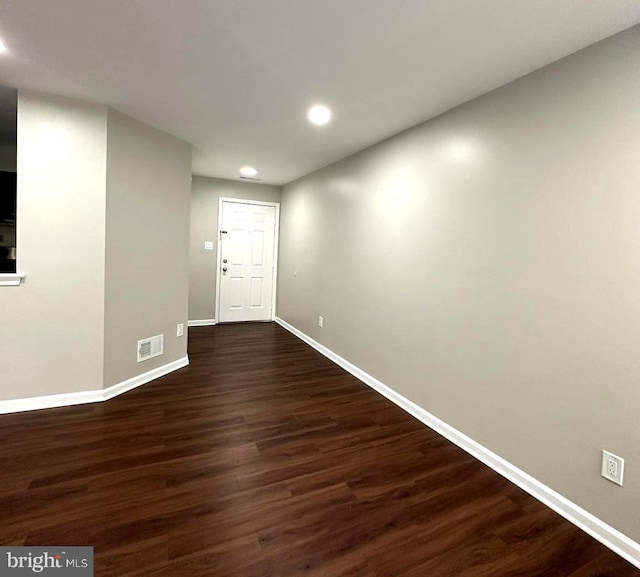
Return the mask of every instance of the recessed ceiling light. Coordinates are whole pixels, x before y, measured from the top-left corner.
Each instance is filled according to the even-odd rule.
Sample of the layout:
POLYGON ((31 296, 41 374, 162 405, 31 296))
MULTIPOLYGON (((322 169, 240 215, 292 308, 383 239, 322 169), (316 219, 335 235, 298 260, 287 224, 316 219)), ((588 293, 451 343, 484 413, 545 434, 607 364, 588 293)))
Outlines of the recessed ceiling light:
POLYGON ((245 166, 239 169, 241 170, 239 171, 242 176, 249 177, 254 177, 258 174, 258 170, 256 168, 249 166, 245 166))
POLYGON ((331 110, 327 106, 323 105, 314 105, 308 110, 307 115, 310 122, 316 125, 321 126, 327 124, 331 120, 332 114, 331 110))

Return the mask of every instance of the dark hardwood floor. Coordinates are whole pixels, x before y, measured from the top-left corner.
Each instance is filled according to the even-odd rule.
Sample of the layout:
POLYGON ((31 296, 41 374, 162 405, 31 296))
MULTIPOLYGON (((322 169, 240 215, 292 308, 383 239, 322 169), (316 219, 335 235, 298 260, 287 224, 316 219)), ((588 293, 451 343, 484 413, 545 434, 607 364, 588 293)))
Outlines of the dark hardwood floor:
POLYGON ((342 577, 516 577, 628 577, 640 575, 640 571, 371 390, 274 323, 230 325, 190 329, 190 366, 105 403, 0 416, 1 465, 0 492, 0 545, 94 545, 97 577, 129 575, 145 576, 342 577))

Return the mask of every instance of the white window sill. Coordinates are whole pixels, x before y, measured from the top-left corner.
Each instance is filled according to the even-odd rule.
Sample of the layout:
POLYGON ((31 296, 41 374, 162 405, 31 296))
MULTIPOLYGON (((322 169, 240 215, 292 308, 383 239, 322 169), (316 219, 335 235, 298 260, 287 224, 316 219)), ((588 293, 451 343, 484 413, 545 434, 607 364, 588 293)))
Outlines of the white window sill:
POLYGON ((23 280, 27 275, 23 273, 0 273, 0 286, 19 286, 23 280))

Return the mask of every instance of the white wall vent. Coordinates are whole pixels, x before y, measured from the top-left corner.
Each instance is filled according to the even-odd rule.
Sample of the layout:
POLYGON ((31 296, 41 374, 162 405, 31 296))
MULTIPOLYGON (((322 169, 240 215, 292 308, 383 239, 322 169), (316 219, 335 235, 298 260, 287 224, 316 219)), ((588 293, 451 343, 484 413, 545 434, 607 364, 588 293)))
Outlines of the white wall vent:
POLYGON ((163 334, 144 339, 138 341, 137 350, 137 361, 140 362, 163 354, 163 334))

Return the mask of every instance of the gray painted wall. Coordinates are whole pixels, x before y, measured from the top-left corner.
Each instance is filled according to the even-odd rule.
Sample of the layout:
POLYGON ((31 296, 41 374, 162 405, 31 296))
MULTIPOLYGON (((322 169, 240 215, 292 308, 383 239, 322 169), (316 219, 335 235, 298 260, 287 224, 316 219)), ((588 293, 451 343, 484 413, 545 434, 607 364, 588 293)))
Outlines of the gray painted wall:
POLYGON ((187 355, 188 262, 191 174, 191 146, 185 142, 122 114, 109 110, 108 121, 106 231, 105 361, 105 388, 187 355), (138 340, 164 333, 164 354, 138 364, 136 354, 138 340), (185 323, 185 335, 176 337, 177 323, 185 323))
POLYGON ((0 304, 3 316, 0 333, 0 400, 5 400, 95 390, 110 386, 186 356, 186 337, 176 338, 176 323, 187 322, 188 292, 188 251, 191 162, 190 145, 139 122, 101 106, 49 95, 20 92, 18 116, 18 271, 28 275, 20 287, 0 287, 0 304), (138 364, 136 360, 137 339, 165 333, 165 355, 138 364))
POLYGON ((3 312, 0 333, 0 400, 4 400, 97 389, 103 386, 105 179, 106 165, 106 107, 40 94, 20 92, 18 108, 18 187, 19 209, 17 217, 18 245, 18 271, 27 273, 26 281, 20 287, 0 287, 0 308, 3 312))
POLYGON ((218 215, 219 197, 225 197, 272 202, 280 202, 280 187, 240 181, 234 181, 198 176, 194 176, 192 183, 191 211, 190 264, 189 299, 189 320, 215 319, 215 304, 218 226, 218 215), (204 241, 213 241, 215 250, 211 251, 204 250, 204 241))
POLYGON ((634 28, 556 63, 352 157, 288 185, 283 188, 278 305, 279 316, 421 406, 639 542, 640 464, 640 192, 640 28, 634 28), (625 487, 619 487, 599 477, 602 448, 626 458, 625 487), (317 328, 317 315, 324 315, 324 329, 317 328))

